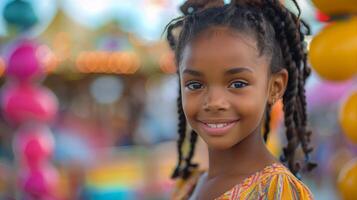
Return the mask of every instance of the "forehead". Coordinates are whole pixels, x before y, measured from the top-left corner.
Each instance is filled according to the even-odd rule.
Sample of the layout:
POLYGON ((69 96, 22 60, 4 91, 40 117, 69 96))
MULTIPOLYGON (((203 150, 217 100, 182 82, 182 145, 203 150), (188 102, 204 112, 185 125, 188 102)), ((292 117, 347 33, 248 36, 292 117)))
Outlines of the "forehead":
POLYGON ((191 44, 195 46, 206 44, 207 41, 214 42, 224 41, 228 40, 232 41, 233 40, 237 40, 237 42, 244 43, 245 46, 249 47, 254 51, 258 51, 256 41, 254 37, 245 32, 241 31, 225 26, 213 26, 197 34, 192 41, 191 44))
POLYGON ((193 38, 193 40, 186 45, 182 54, 182 58, 180 66, 181 71, 185 68, 195 66, 195 67, 204 66, 209 66, 232 67, 238 65, 253 66, 262 65, 266 65, 268 62, 265 56, 259 54, 259 51, 257 47, 257 43, 254 37, 249 35, 246 33, 242 33, 227 27, 214 27, 203 31, 193 38))

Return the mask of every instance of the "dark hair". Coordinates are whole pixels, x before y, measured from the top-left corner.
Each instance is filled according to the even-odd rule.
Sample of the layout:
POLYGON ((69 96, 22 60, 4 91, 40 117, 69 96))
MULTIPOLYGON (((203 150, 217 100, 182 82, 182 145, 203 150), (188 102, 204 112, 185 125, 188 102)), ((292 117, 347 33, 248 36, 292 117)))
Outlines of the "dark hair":
MULTIPOLYGON (((249 1, 243 0, 233 0, 230 4, 224 5, 223 1, 217 0, 207 0, 210 4, 210 6, 200 3, 189 0, 180 8, 184 15, 171 21, 167 26, 167 39, 171 48, 175 51, 176 63, 179 67, 183 50, 186 44, 202 31, 215 26, 224 26, 254 36, 257 41, 257 46, 261 55, 265 55, 271 59, 270 64, 271 73, 275 73, 284 68, 288 71, 289 77, 286 91, 283 96, 283 106, 287 140, 288 142, 287 146, 283 148, 282 162, 286 162, 292 173, 297 176, 301 168, 300 164, 295 161, 295 151, 300 145, 305 156, 305 168, 309 171, 317 165, 309 161, 309 155, 313 149, 309 145, 311 132, 307 130, 307 122, 306 105, 304 85, 306 79, 310 73, 310 69, 306 61, 306 47, 304 44, 304 37, 303 26, 304 24, 308 33, 309 31, 308 27, 299 19, 300 15, 300 10, 296 2, 294 2, 299 11, 299 15, 297 16, 284 7, 278 0, 253 0, 249 1), (175 36, 174 30, 180 28, 179 36, 175 36)), ((177 101, 179 119, 178 128, 179 137, 178 140, 178 163, 171 178, 181 177, 185 179, 189 177, 192 171, 198 165, 192 163, 192 159, 197 139, 197 134, 193 129, 190 134, 190 149, 188 155, 184 158, 182 148, 186 135, 186 119, 183 111, 181 99, 181 88, 179 88, 179 95, 177 101)), ((264 129, 264 140, 267 140, 269 131, 270 115, 271 105, 267 105, 266 110, 264 129)), ((179 68, 177 72, 179 76, 179 68)))

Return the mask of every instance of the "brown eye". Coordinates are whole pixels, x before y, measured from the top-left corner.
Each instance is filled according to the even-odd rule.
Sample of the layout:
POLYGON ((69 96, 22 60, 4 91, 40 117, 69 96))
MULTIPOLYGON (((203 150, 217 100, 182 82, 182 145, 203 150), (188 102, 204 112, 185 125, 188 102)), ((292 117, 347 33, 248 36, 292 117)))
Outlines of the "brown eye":
POLYGON ((190 90, 196 90, 204 88, 203 87, 203 85, 201 83, 197 82, 190 82, 188 83, 184 86, 190 90))
POLYGON ((248 84, 246 82, 240 81, 235 81, 234 83, 233 81, 229 87, 232 88, 242 88, 247 86, 248 84))

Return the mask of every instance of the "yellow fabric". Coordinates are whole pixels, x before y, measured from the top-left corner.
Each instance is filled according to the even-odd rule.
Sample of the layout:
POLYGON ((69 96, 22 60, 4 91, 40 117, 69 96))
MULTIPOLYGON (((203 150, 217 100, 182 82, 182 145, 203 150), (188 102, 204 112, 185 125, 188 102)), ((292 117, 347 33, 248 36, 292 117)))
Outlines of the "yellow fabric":
MULTIPOLYGON (((270 200, 308 200, 313 199, 313 196, 309 189, 299 180, 285 167, 279 163, 275 163, 270 165, 250 176, 217 198, 215 200, 245 200, 249 199, 270 200)), ((177 181, 176 188, 171 199, 178 200, 185 200, 189 198, 192 193, 199 178, 202 175, 203 171, 195 171, 188 180, 185 181, 181 179, 177 181)))

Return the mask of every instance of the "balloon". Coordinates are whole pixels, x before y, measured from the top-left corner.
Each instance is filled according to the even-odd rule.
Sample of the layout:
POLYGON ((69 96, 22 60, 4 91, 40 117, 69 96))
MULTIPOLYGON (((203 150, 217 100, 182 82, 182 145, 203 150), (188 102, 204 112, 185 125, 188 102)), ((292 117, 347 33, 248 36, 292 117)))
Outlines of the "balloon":
POLYGON ((343 14, 357 13, 357 0, 312 0, 316 7, 325 13, 334 15, 343 14))
POLYGON ((278 134, 275 132, 271 132, 267 141, 267 145, 266 143, 268 149, 271 153, 272 154, 278 158, 281 153, 281 142, 279 138, 279 134, 278 134))
POLYGON ((30 196, 35 197, 35 199, 54 199, 50 197, 56 196, 55 192, 59 182, 59 175, 55 168, 49 165, 45 165, 38 168, 32 169, 28 168, 20 169, 19 173, 18 182, 19 185, 22 190, 30 196))
POLYGON ((34 126, 29 127, 29 126, 21 128, 15 135, 13 146, 15 154, 18 157, 23 161, 30 167, 34 168, 39 166, 49 159, 53 152, 54 146, 54 139, 50 131, 47 127, 38 125, 34 126))
POLYGON ((5 6, 3 15, 5 20, 8 24, 13 25, 17 27, 21 30, 25 30, 30 28, 37 23, 38 19, 31 5, 31 4, 26 1, 20 0, 15 0, 10 2, 5 6))
POLYGON ((44 72, 43 65, 42 67, 37 52, 37 46, 33 43, 29 41, 26 41, 21 43, 15 48, 13 52, 11 52, 8 60, 7 67, 5 72, 7 76, 14 78, 20 81, 26 81, 35 79, 39 79, 43 76, 44 72))
POLYGON ((160 69, 165 73, 172 74, 176 73, 176 67, 174 55, 172 52, 167 52, 160 57, 160 62, 159 60, 160 65, 160 69))
POLYGON ((351 90, 354 85, 354 81, 341 82, 335 83, 337 82, 319 81, 309 90, 307 90, 306 95, 307 101, 307 105, 309 109, 321 108, 324 109, 328 106, 335 104, 337 104, 347 92, 351 90))
POLYGON ((342 169, 338 177, 338 188, 341 195, 344 200, 355 200, 357 196, 357 192, 356 187, 357 189, 357 160, 355 159, 346 164, 342 169))
POLYGON ((339 118, 341 125, 345 135, 352 141, 357 144, 357 90, 356 90, 351 93, 351 94, 347 99, 342 105, 340 109, 339 118))
POLYGON ((10 179, 13 174, 13 172, 10 166, 12 166, 11 164, 4 160, 3 160, 1 161, 0 162, 0 193, 3 194, 8 190, 10 189, 10 185, 9 183, 10 179))
POLYGON ((317 11, 316 14, 316 19, 321 22, 328 22, 330 20, 330 16, 329 16, 325 14, 320 11, 317 11))
POLYGON ((57 100, 54 94, 49 90, 43 87, 35 86, 27 85, 29 84, 11 85, 10 84, 3 89, 1 106, 2 106, 4 114, 7 120, 15 124, 19 124, 30 121, 34 121, 47 123, 53 120, 56 114, 58 106, 57 100))
POLYGON ((357 19, 356 17, 349 20, 339 22, 335 22, 328 26, 316 36, 313 39, 310 46, 309 57, 311 63, 314 70, 323 78, 327 80, 336 81, 343 81, 351 78, 357 74, 357 61, 356 57, 357 53, 357 19))
POLYGON ((271 110, 271 115, 270 126, 271 130, 276 130, 278 128, 279 124, 283 118, 283 104, 282 100, 278 100, 273 106, 271 110))

